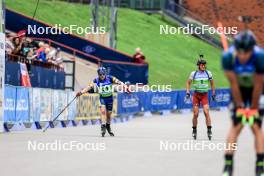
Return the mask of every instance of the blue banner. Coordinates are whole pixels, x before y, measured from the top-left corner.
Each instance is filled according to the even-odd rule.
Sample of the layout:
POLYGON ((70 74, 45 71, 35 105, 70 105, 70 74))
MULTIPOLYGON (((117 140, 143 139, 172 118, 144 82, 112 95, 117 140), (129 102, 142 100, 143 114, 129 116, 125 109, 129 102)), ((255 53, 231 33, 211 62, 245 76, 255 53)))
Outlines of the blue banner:
POLYGON ((214 101, 212 101, 211 96, 212 96, 212 92, 210 90, 209 95, 210 99, 209 100, 211 109, 213 107, 224 107, 228 106, 228 105, 230 102, 231 98, 230 89, 217 89, 216 92, 216 100, 214 101))
POLYGON ((144 110, 144 106, 146 105, 145 98, 145 93, 141 92, 136 92, 134 93, 129 94, 125 93, 119 93, 117 96, 117 113, 120 114, 134 113, 139 112, 144 110))
POLYGON ((21 122, 30 121, 29 106, 29 89, 25 87, 17 87, 16 100, 16 120, 17 122, 21 122))
POLYGON ((190 99, 185 100, 186 92, 185 90, 182 90, 178 91, 177 105, 177 109, 191 109, 192 107, 192 99, 193 91, 191 91, 191 95, 190 99))
POLYGON ((14 62, 12 62, 6 61, 5 64, 5 84, 9 84, 15 86, 20 86, 21 84, 21 78, 20 65, 18 63, 14 62))
MULTIPOLYGON (((4 100, 4 122, 18 122, 49 121, 53 119, 66 105, 69 102, 75 97, 75 92, 49 89, 35 88, 17 87, 5 85, 4 100)), ((117 114, 132 114, 145 111, 149 111, 153 112, 157 111, 179 109, 188 109, 192 108, 192 97, 185 102, 185 97, 186 93, 185 90, 166 92, 137 92, 128 94, 126 93, 117 93, 117 108, 113 107, 117 110, 117 114)), ((89 119, 98 119, 100 116, 98 96, 97 94, 91 94, 87 95, 84 95, 70 105, 60 117, 59 120, 89 119), (79 100, 83 98, 83 102, 79 100)), ((226 107, 230 101, 230 89, 216 89, 216 101, 211 101, 211 90, 208 95, 211 108, 222 107, 226 107)))
POLYGON ((34 87, 48 88, 57 89, 64 89, 65 87, 65 72, 61 71, 57 71, 55 72, 54 70, 41 67, 31 65, 31 73, 30 80, 33 88, 34 87))
POLYGON ((66 80, 65 72, 63 71, 56 71, 55 73, 55 70, 53 74, 57 76, 53 76, 53 78, 52 87, 56 89, 65 89, 65 78, 66 80))
MULTIPOLYGON (((30 74, 30 79, 32 87, 50 88, 55 89, 64 89, 65 87, 65 72, 61 71, 56 71, 51 69, 45 68, 38 66, 30 65, 30 70, 32 74, 30 74)), ((13 85, 14 86, 21 86, 21 75, 20 66, 17 62, 6 61, 5 74, 5 84, 13 85)))
POLYGON ((146 95, 146 102, 145 110, 154 111, 169 110, 176 109, 177 107, 177 97, 178 93, 177 91, 174 91, 170 92, 147 92, 146 95))
POLYGON ((16 120, 16 116, 15 112, 16 106, 16 87, 11 86, 7 85, 6 84, 4 91, 4 122, 15 122, 16 120))
POLYGON ((144 111, 154 111, 169 110, 176 109, 177 107, 177 103, 176 105, 178 93, 177 91, 173 91, 171 92, 138 92, 129 94, 125 93, 119 93, 118 96, 118 114, 134 113, 144 111))
MULTIPOLYGON (((216 89, 216 101, 213 101, 212 98, 212 94, 211 89, 208 93, 208 96, 210 108, 223 107, 227 107, 230 102, 230 90, 228 89, 216 89)), ((186 92, 185 90, 180 90, 182 91, 178 91, 178 95, 177 104, 178 109, 188 109, 192 108, 192 96, 194 92, 192 90, 191 93, 191 98, 187 100, 185 100, 186 92)))

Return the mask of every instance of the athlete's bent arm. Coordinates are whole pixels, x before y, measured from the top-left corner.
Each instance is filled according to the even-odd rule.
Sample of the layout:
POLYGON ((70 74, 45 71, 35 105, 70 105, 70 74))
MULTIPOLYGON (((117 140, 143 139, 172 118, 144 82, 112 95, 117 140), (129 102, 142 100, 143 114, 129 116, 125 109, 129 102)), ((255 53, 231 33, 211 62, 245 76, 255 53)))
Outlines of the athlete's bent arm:
POLYGON ((254 89, 252 95, 252 107, 250 108, 257 109, 258 109, 258 107, 259 99, 262 93, 263 87, 263 75, 261 74, 256 74, 254 77, 254 89))
POLYGON ((126 85, 124 83, 115 77, 113 77, 112 80, 114 84, 122 85, 126 85))
POLYGON ((231 90, 235 104, 236 107, 240 106, 244 106, 242 99, 241 94, 238 83, 236 75, 233 71, 229 71, 227 70, 226 69, 225 74, 229 81, 230 82, 231 90))
POLYGON ((252 95, 252 101, 251 108, 254 109, 258 109, 258 107, 259 99, 262 93, 263 89, 264 66, 264 53, 262 53, 257 59, 256 70, 256 74, 254 76, 254 87, 252 95))
POLYGON ((83 89, 79 92, 78 91, 77 96, 79 96, 85 93, 86 93, 94 87, 94 83, 89 83, 87 87, 83 89))
POLYGON ((112 80, 113 84, 121 85, 124 89, 125 87, 125 92, 130 93, 131 91, 127 85, 121 81, 116 78, 117 77, 112 77, 112 80))

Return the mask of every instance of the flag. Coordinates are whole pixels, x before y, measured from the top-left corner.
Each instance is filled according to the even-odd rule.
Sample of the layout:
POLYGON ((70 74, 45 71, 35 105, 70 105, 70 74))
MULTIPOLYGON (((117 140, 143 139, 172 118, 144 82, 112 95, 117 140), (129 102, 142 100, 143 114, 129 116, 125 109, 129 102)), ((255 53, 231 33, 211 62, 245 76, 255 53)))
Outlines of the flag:
POLYGON ((31 87, 30 79, 29 76, 27 68, 25 63, 20 63, 21 78, 21 85, 27 87, 31 87))
POLYGON ((21 30, 17 33, 17 37, 21 38, 26 36, 27 31, 25 30, 21 30))

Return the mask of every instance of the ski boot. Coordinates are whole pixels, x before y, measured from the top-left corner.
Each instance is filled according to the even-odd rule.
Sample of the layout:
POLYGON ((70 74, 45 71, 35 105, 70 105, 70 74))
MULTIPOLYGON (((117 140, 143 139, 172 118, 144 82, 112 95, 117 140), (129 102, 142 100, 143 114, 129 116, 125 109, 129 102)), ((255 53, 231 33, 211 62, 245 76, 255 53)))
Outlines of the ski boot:
POLYGON ((101 133, 102 137, 104 137, 106 132, 106 126, 107 125, 103 124, 101 126, 101 133))
POLYGON ((195 127, 193 127, 192 135, 195 141, 197 138, 197 128, 195 127))
POLYGON ((212 132, 211 128, 208 128, 207 133, 209 140, 213 139, 212 138, 212 132))
POLYGON ((263 162, 258 162, 256 168, 256 176, 264 176, 264 171, 263 162))
POLYGON ((114 134, 111 129, 110 124, 106 124, 106 128, 108 133, 109 133, 110 136, 114 136, 114 134))
POLYGON ((222 176, 232 176, 233 172, 233 168, 232 165, 225 165, 224 169, 223 174, 222 176))

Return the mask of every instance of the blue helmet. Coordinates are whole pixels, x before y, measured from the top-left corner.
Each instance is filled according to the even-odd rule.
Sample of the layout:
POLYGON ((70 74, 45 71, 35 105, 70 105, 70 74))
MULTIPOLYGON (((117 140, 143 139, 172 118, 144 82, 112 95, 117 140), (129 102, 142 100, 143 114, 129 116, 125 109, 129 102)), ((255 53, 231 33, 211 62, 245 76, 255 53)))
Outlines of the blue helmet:
POLYGON ((107 73, 107 71, 105 67, 99 67, 97 71, 98 75, 106 75, 107 73))
POLYGON ((255 36, 252 31, 248 30, 244 30, 246 31, 243 31, 236 35, 234 41, 234 45, 237 51, 241 50, 246 52, 252 50, 256 44, 257 43, 256 40, 255 36))

